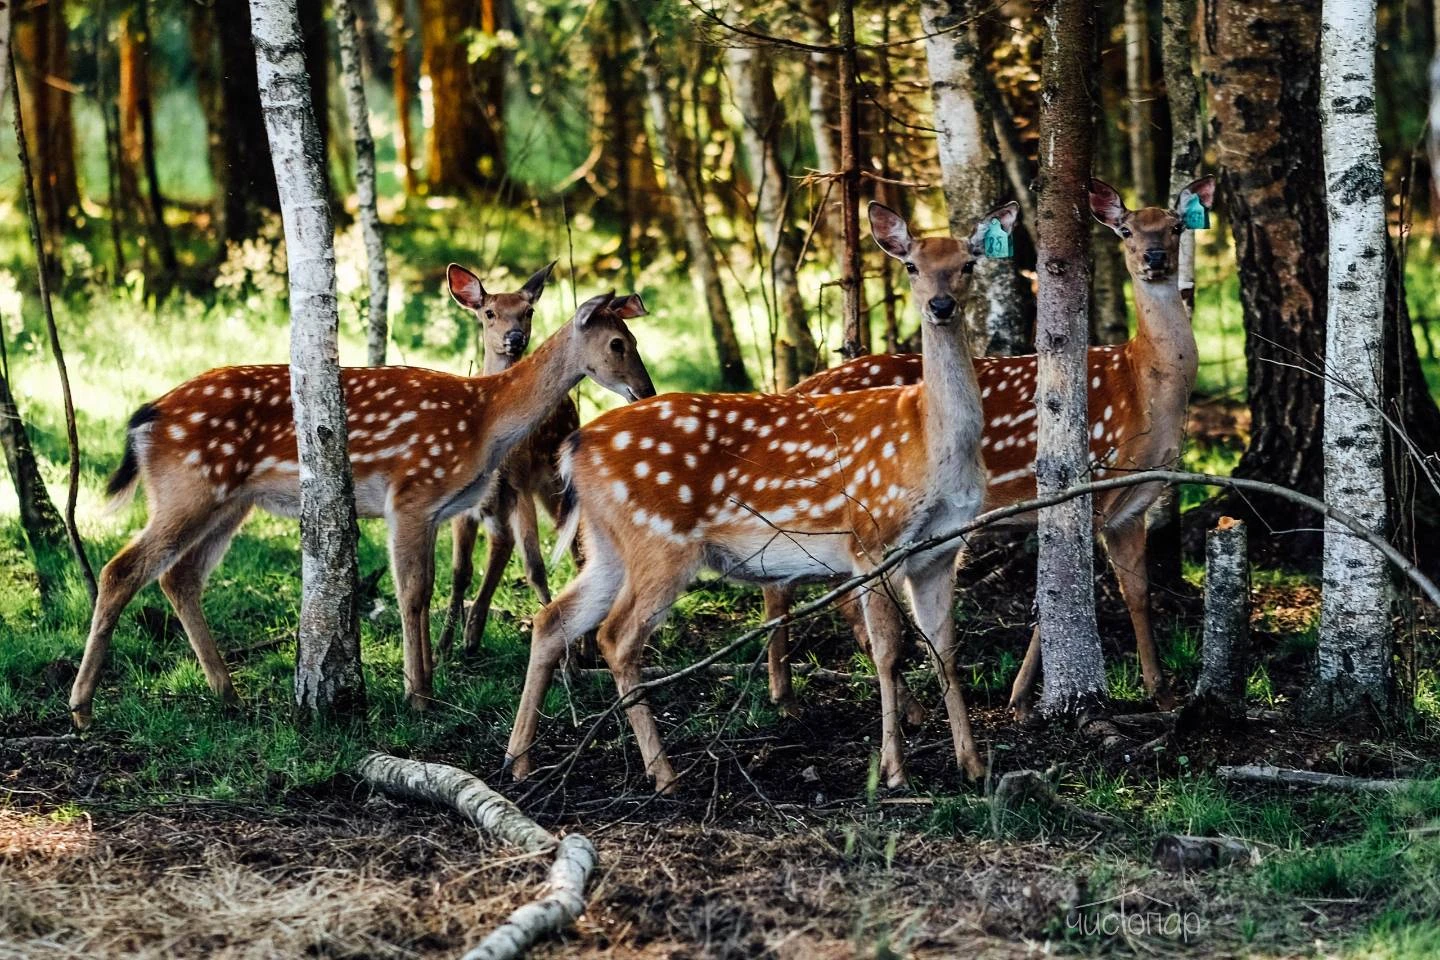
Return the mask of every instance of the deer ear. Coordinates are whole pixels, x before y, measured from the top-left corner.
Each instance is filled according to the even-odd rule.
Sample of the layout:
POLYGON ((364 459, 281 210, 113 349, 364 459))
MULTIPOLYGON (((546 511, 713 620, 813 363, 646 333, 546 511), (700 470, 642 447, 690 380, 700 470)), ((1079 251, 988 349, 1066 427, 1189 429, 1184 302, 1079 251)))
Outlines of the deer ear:
POLYGON ((1118 192, 1114 188, 1100 180, 1092 178, 1089 182, 1088 196, 1090 209, 1095 219, 1117 231, 1128 211, 1118 192))
POLYGON ((614 298, 613 290, 604 294, 590 298, 581 303, 574 316, 573 321, 576 327, 583 328, 591 322, 597 312, 609 306, 614 298))
POLYGON ((978 220, 968 242, 972 255, 1001 258, 1010 256, 1009 235, 1018 221, 1020 210, 1017 202, 1011 201, 991 211, 978 220))
POLYGON ((1176 199, 1175 211, 1183 217, 1186 213, 1192 197, 1198 198, 1201 205, 1207 210, 1212 208, 1215 194, 1216 184, 1214 175, 1208 175, 1193 181, 1181 190, 1176 199))
POLYGON ((622 297, 618 297, 611 303, 611 308, 616 315, 624 319, 633 319, 647 315, 648 311, 639 295, 634 293, 622 297))
POLYGON ((452 262, 447 269, 448 289, 453 299, 461 306, 470 309, 478 309, 487 295, 478 277, 467 269, 452 262))
POLYGON ((530 277, 521 289, 520 294, 528 301, 533 304, 539 299, 546 285, 550 280, 557 262, 552 260, 549 264, 539 270, 530 277))
POLYGON ((904 261, 908 259, 910 250, 914 242, 905 220, 896 211, 876 202, 871 202, 868 207, 868 213, 874 239, 884 252, 893 258, 904 261))

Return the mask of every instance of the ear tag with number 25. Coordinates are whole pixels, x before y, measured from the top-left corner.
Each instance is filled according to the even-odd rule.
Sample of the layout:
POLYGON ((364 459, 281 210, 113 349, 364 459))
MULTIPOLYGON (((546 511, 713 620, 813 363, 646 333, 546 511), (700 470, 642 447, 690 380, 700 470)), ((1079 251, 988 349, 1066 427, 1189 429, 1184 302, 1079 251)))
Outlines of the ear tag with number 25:
POLYGON ((1184 227, 1191 229, 1208 229, 1210 226, 1209 211, 1205 206, 1198 195, 1192 193, 1187 201, 1184 213, 1184 227))
POLYGON ((997 259, 1010 258, 1013 254, 1011 235, 1003 227, 998 218, 992 218, 987 226, 983 239, 983 252, 986 257, 997 259))

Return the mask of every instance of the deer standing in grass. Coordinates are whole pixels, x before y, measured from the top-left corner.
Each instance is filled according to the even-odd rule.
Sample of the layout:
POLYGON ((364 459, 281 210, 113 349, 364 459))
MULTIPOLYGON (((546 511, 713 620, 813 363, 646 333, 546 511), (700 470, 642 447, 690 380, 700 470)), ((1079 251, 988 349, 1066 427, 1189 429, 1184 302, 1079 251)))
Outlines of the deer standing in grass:
MULTIPOLYGON (((1184 231, 1184 213, 1194 196, 1208 211, 1214 198, 1214 177, 1203 177, 1182 190, 1173 209, 1150 207, 1130 212, 1112 186, 1092 179, 1088 198, 1092 214, 1120 237, 1138 308, 1136 337, 1121 345, 1090 348, 1088 353, 1090 444, 1094 480, 1116 473, 1175 466, 1184 441, 1187 408, 1198 370, 1198 355, 1188 309, 1180 296, 1176 274, 1180 236, 1184 231)), ((1036 356, 978 357, 975 362, 985 416, 981 444, 989 471, 984 509, 994 509, 1034 498, 1036 356)), ((1145 513, 1160 495, 1164 485, 1147 484, 1095 496, 1095 521, 1131 617, 1146 691, 1164 703, 1168 696, 1151 627, 1145 513)), ((826 394, 866 389, 881 383, 914 383, 923 375, 920 355, 865 356, 803 380, 793 391, 826 394)), ((768 650, 772 699, 786 709, 794 707, 786 629, 774 632, 768 650)), ((1011 706, 1019 716, 1028 714, 1040 663, 1039 632, 1035 632, 1012 690, 1011 706)), ((765 618, 780 616, 789 609, 792 589, 767 588, 765 618)), ((863 645, 864 624, 851 608, 843 606, 863 645)), ((1008 522, 1035 524, 1034 513, 1008 522)))
MULTIPOLYGON (((502 464, 493 494, 451 520, 453 549, 450 603, 438 645, 442 654, 449 653, 457 625, 464 619, 464 653, 474 655, 482 639, 492 599, 518 542, 526 578, 542 605, 551 601, 544 561, 540 547, 536 499, 559 527, 563 523, 559 513, 562 487, 556 467, 560 443, 579 426, 578 409, 566 395, 523 443, 516 446, 502 464), (473 555, 480 525, 486 529, 487 554, 481 586, 467 618, 464 614, 464 600, 473 576, 473 555)), ((529 343, 534 310, 555 265, 553 261, 530 277, 518 293, 489 294, 474 273, 452 263, 447 274, 449 292, 456 302, 474 314, 484 346, 483 376, 494 376, 512 367, 523 355, 529 343)))
MULTIPOLYGON (((624 319, 644 313, 637 298, 593 297, 531 356, 495 376, 470 378, 419 368, 393 366, 342 369, 357 514, 387 520, 391 563, 402 618, 405 691, 412 706, 422 710, 430 704, 433 672, 429 617, 437 527, 491 495, 504 457, 528 436, 585 375, 631 401, 653 396, 654 389, 624 319)), ((298 516, 299 483, 289 366, 231 366, 206 372, 140 408, 130 420, 122 465, 109 483, 109 494, 121 497, 143 480, 151 507, 148 524, 105 566, 82 663, 69 698, 73 721, 84 729, 91 721, 92 701, 115 624, 133 595, 156 578, 179 617, 212 691, 227 701, 237 699, 231 679, 203 615, 200 600, 206 578, 222 558, 242 521, 256 506, 284 516, 298 516)))
MULTIPOLYGON (((869 208, 872 233, 884 252, 906 263, 922 316, 924 383, 834 395, 671 394, 604 414, 572 436, 562 448, 561 468, 576 504, 567 533, 582 527, 587 560, 578 577, 535 619, 528 672, 506 758, 517 778, 528 776, 542 699, 568 646, 599 624, 598 645, 623 697, 640 682, 642 647, 699 569, 705 566, 731 579, 775 586, 870 572, 893 546, 954 529, 976 515, 984 493, 984 467, 980 456, 981 400, 958 303, 967 287, 983 230, 993 219, 1011 230, 1019 210, 1013 203, 986 215, 971 247, 913 237, 903 219, 892 210, 874 203, 869 208)), ((902 617, 891 587, 903 585, 918 627, 929 644, 939 672, 957 761, 973 777, 984 771, 974 744, 955 661, 952 608, 956 544, 912 556, 860 599, 879 680, 882 709, 881 771, 888 785, 901 785, 906 777, 897 717, 896 688, 902 617)), ((662 792, 677 783, 648 704, 640 700, 626 710, 648 773, 662 792)))

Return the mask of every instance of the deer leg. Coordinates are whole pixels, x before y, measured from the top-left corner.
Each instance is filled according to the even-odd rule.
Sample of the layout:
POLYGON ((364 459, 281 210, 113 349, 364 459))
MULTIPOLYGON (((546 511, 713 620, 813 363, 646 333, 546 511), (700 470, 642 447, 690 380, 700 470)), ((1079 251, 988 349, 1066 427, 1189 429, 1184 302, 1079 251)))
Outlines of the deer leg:
POLYGON ((470 510, 453 517, 452 523, 452 580, 449 606, 438 645, 442 654, 448 656, 451 650, 455 631, 464 617, 464 599, 469 589, 473 574, 473 553, 478 533, 479 521, 470 510))
POLYGON ((204 615, 201 600, 205 584, 210 574, 223 558, 234 535, 249 513, 249 506, 240 506, 225 511, 207 534, 159 577, 160 585, 179 618, 211 690, 226 703, 238 702, 229 671, 212 635, 204 615))
POLYGON ((425 710, 432 706, 432 683, 433 663, 430 653, 429 611, 434 578, 434 554, 435 526, 426 517, 398 515, 391 519, 390 530, 391 569, 395 582, 401 615, 405 690, 408 703, 416 710, 425 710))
MULTIPOLYGON (((836 607, 849 624, 860 648, 867 656, 871 656, 870 641, 863 610, 859 598, 860 591, 870 588, 860 587, 838 601, 836 607)), ((909 689, 902 672, 897 671, 896 682, 897 701, 904 723, 913 728, 922 725, 926 717, 926 710, 909 689)))
POLYGON ((480 648, 494 595, 502 579, 514 548, 514 541, 508 524, 502 515, 496 514, 487 518, 486 523, 487 548, 485 569, 480 589, 466 619, 464 634, 464 651, 467 656, 473 656, 480 648))
POLYGON ((906 578, 911 607, 918 627, 930 651, 942 688, 957 762, 970 778, 976 779, 984 775, 985 769, 976 748, 956 664, 953 607, 955 568, 951 557, 936 558, 930 555, 921 562, 907 565, 906 578))
POLYGON ((1142 513, 1119 526, 1102 531, 1102 540, 1128 610, 1136 637, 1137 651, 1145 689, 1164 710, 1173 706, 1173 699, 1163 674, 1150 620, 1150 590, 1147 549, 1147 535, 1142 513))
POLYGON ((538 613, 534 621, 528 666, 515 721, 507 746, 505 764, 517 781, 526 778, 533 768, 530 752, 534 744, 542 705, 555 671, 569 645, 601 623, 610 611, 620 588, 621 566, 611 550, 602 562, 592 562, 549 604, 538 613))
POLYGON ((1033 698, 1035 685, 1039 675, 1041 664, 1041 647, 1038 623, 1034 628, 1021 666, 1013 683, 1009 706, 1016 721, 1027 722, 1033 714, 1033 698))
MULTIPOLYGON (((788 624, 783 624, 772 629, 768 646, 768 672, 770 701, 778 707, 782 716, 793 716, 799 713, 799 706, 793 691, 788 639, 789 629, 788 624)), ((788 613, 794 594, 792 587, 767 587, 763 590, 764 604, 764 619, 768 621, 788 613)))
POLYGON ((87 729, 92 721, 92 702, 114 629, 122 612, 133 597, 203 536, 213 520, 213 503, 198 505, 193 509, 164 509, 165 498, 151 494, 152 514, 148 524, 101 570, 95 607, 82 659, 69 699, 72 721, 78 729, 87 729))
MULTIPOLYGON (((689 581, 693 566, 666 558, 640 574, 632 567, 610 614, 600 628, 598 643, 614 678, 618 697, 625 697, 642 682, 641 656, 645 642, 664 620, 679 593, 689 581)), ((654 778, 656 791, 663 794, 673 793, 677 785, 677 776, 665 753, 662 739, 649 704, 643 698, 627 707, 626 713, 641 753, 646 773, 654 778)))
POLYGON ((514 539, 519 544, 526 579, 542 605, 548 604, 551 600, 544 558, 540 545, 536 507, 532 496, 522 493, 517 496, 514 512, 511 516, 511 532, 514 539))
POLYGON ((905 770, 902 739, 898 718, 898 704, 896 681, 900 659, 899 654, 901 627, 899 611, 889 593, 883 587, 862 592, 861 598, 873 659, 879 680, 882 716, 881 751, 881 775, 887 786, 894 788, 905 786, 908 779, 905 770))

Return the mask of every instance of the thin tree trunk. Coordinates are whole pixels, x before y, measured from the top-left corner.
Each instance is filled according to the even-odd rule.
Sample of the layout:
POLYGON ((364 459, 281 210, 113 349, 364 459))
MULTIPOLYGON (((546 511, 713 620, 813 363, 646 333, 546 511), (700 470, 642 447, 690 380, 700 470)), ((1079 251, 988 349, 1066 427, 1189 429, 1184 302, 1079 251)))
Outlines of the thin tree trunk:
MULTIPOLYGON (((1090 295, 1090 333, 1092 344, 1119 344, 1128 339, 1130 330, 1125 288, 1128 273, 1123 260, 1123 249, 1110 229, 1092 219, 1091 226, 1092 281, 1090 295)), ((1110 64, 1097 49, 1095 59, 1095 85, 1099 93, 1093 104, 1095 143, 1093 169, 1099 177, 1109 183, 1123 183, 1133 175, 1126 158, 1128 143, 1106 114, 1106 95, 1124 89, 1114 69, 1116 57, 1109 58, 1110 64)), ((1156 202, 1156 198, 1140 193, 1139 207, 1156 202)), ((1097 19, 1102 16, 1103 8, 1097 7, 1097 19)))
MULTIPOLYGON (((839 101, 832 81, 839 76, 835 55, 827 52, 814 52, 808 55, 808 121, 816 156, 816 169, 822 173, 837 173, 841 168, 839 141, 840 124, 838 110, 839 101)), ((819 209, 811 216, 814 226, 812 243, 830 251, 838 251, 839 232, 837 219, 839 191, 823 185, 817 189, 816 198, 819 209)), ((814 28, 814 40, 819 45, 832 45, 835 39, 831 23, 831 0, 806 0, 806 12, 814 28)))
POLYGON ((854 20, 854 0, 839 0, 837 39, 841 49, 838 56, 837 89, 839 99, 842 248, 840 284, 843 292, 842 314, 844 335, 841 352, 848 359, 870 352, 870 335, 868 319, 863 312, 863 283, 859 225, 860 184, 857 74, 858 70, 854 20))
MULTIPOLYGON (((1088 337, 1088 183, 1093 142, 1088 66, 1093 62, 1095 39, 1094 10, 1088 0, 1052 0, 1041 7, 1045 24, 1042 88, 1050 93, 1041 100, 1038 229, 1039 293, 1037 323, 1037 490, 1042 497, 1083 481, 1087 462, 1086 356, 1088 337)), ((1044 680, 1041 711, 1049 717, 1075 714, 1103 697, 1105 679, 1094 609, 1093 542, 1091 499, 1088 495, 1040 511, 1037 597, 1044 680)))
POLYGON ((358 639, 356 544, 358 533, 347 444, 346 414, 338 362, 338 323, 331 209, 323 167, 321 141, 305 66, 296 0, 249 0, 261 99, 282 207, 290 285, 292 399, 301 472, 302 593, 295 684, 296 705, 312 711, 343 711, 357 709, 365 700, 358 639))
MULTIPOLYGON (((1193 66, 1194 50, 1193 33, 1196 21, 1196 0, 1162 0, 1162 57, 1172 136, 1168 198, 1172 203, 1183 188, 1199 176, 1203 153, 1199 90, 1193 66)), ((1185 303, 1193 309, 1195 280, 1195 231, 1186 229, 1180 236, 1178 284, 1185 303)))
POLYGON ((999 154, 1012 190, 1021 208, 1021 225, 1032 235, 1038 222, 1032 180, 1023 143, 1016 128, 1015 117, 987 68, 981 74, 981 83, 993 122, 999 154))
POLYGON ((765 50, 735 46, 729 50, 731 85, 742 120, 742 132, 756 193, 754 211, 763 244, 762 266, 768 261, 777 308, 783 323, 783 339, 776 349, 789 360, 786 364, 777 363, 777 389, 784 390, 818 370, 818 355, 798 281, 799 254, 803 239, 790 223, 791 185, 780 154, 780 134, 785 122, 783 109, 775 95, 771 63, 765 50), (782 381, 778 372, 782 367, 789 373, 782 381))
MULTIPOLYGON (((1325 502, 1354 516, 1379 535, 1386 530, 1387 514, 1381 384, 1386 244, 1383 174, 1375 113, 1376 0, 1325 0, 1322 6, 1320 96, 1329 232, 1324 450, 1325 502)), ((1331 521, 1325 526, 1324 585, 1316 678, 1309 692, 1310 710, 1333 721, 1353 718, 1357 711, 1387 715, 1391 708, 1392 678, 1391 587, 1388 566, 1379 553, 1331 521)))
POLYGON ((351 124, 356 162, 356 182, 360 221, 367 257, 370 295, 367 307, 367 363, 373 366, 385 364, 388 335, 387 312, 389 279, 377 202, 375 149, 364 85, 363 60, 356 23, 354 0, 336 0, 335 12, 346 101, 351 124))
POLYGON ((1148 0, 1124 0, 1124 27, 1129 146, 1133 187, 1142 205, 1159 202, 1155 171, 1154 135, 1155 131, 1152 107, 1150 35, 1148 20, 1148 0))
POLYGON ((396 115, 396 149, 403 176, 403 188, 407 196, 414 196, 418 191, 413 132, 411 123, 413 78, 409 44, 411 34, 407 21, 407 0, 391 0, 390 10, 391 63, 393 78, 393 90, 396 115))
POLYGON ((122 163, 115 95, 112 85, 116 65, 111 58, 112 34, 108 3, 104 0, 98 0, 96 14, 97 22, 95 51, 97 98, 99 102, 105 141, 108 213, 108 230, 111 242, 113 282, 119 284, 126 274, 126 257, 123 244, 121 219, 125 208, 120 181, 122 163))
POLYGON ((68 487, 63 516, 70 547, 85 582, 92 606, 97 592, 95 576, 78 530, 75 516, 80 474, 80 454, 73 398, 66 365, 54 316, 49 287, 49 269, 41 235, 41 225, 14 64, 13 55, 6 67, 14 94, 14 130, 33 248, 36 258, 38 288, 52 354, 58 370, 65 415, 68 458, 68 487))
POLYGON ((667 88, 655 41, 646 18, 646 11, 633 0, 621 0, 640 48, 641 68, 646 84, 646 96, 655 137, 665 163, 665 183, 679 217, 691 263, 693 282, 708 306, 718 359, 721 389, 739 391, 752 390, 752 382, 746 369, 724 292, 721 275, 704 215, 682 168, 680 137, 669 109, 667 88))
MULTIPOLYGON (((943 186, 951 235, 962 240, 970 234, 977 216, 997 205, 1003 197, 1005 180, 989 100, 985 97, 980 35, 975 21, 982 5, 974 0, 921 0, 922 30, 930 35, 925 45, 943 186)), ((1024 323, 1013 258, 983 258, 976 262, 964 311, 974 354, 1015 354, 1025 351, 1024 323)))
POLYGON ((69 32, 64 0, 48 0, 22 7, 23 16, 15 23, 14 45, 20 59, 29 67, 19 92, 28 128, 35 132, 34 165, 39 174, 35 186, 45 248, 50 255, 46 261, 52 271, 56 265, 54 255, 64 231, 71 227, 79 205, 69 60, 69 32))
POLYGON ((133 45, 139 61, 133 72, 134 97, 138 123, 138 158, 146 179, 145 211, 149 234, 159 261, 162 282, 167 285, 173 280, 178 268, 173 239, 164 218, 164 201, 159 182, 155 148, 154 113, 150 70, 153 62, 148 0, 136 0, 134 15, 133 45))

